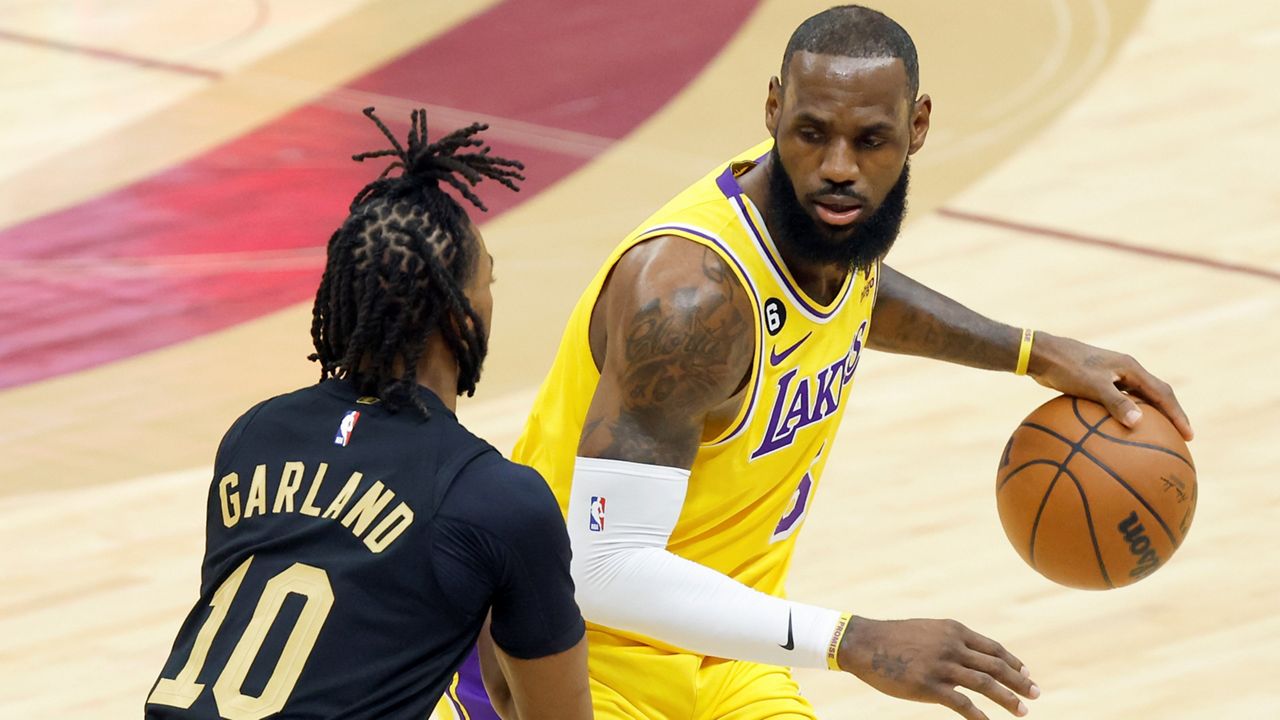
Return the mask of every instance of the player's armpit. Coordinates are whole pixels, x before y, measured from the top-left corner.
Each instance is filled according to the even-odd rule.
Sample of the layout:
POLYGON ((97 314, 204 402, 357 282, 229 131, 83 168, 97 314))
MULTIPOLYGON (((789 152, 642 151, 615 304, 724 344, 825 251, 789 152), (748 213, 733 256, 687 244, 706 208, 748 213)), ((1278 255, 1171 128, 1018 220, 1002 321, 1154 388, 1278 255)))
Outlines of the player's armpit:
POLYGON ((498 645, 491 643, 493 655, 505 677, 514 714, 494 703, 504 720, 585 720, 593 717, 587 674, 587 643, 584 635, 574 646, 562 652, 536 659, 519 659, 506 654, 498 645))
POLYGON ((753 360, 754 322, 750 301, 736 276, 715 251, 681 237, 662 237, 637 245, 618 261, 592 316, 593 346, 602 375, 588 412, 579 449, 579 455, 685 468, 691 467, 708 413, 729 401, 740 388, 753 360))

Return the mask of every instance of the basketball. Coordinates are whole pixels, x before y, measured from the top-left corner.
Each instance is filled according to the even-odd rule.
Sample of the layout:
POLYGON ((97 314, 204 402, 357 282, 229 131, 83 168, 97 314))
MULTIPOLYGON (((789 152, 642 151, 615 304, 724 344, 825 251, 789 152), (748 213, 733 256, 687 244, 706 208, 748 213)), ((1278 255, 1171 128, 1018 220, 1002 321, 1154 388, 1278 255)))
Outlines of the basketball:
POLYGON ((1111 417, 1102 405, 1079 398, 1060 395, 1037 408, 1014 430, 1000 459, 996 490, 998 511, 1006 536, 1025 562, 1042 575, 1068 587, 1100 590, 1125 586, 1146 577, 1165 564, 1184 540, 1192 522, 1197 500, 1196 472, 1188 448, 1170 421, 1154 407, 1142 403, 1143 417, 1132 431, 1111 417))

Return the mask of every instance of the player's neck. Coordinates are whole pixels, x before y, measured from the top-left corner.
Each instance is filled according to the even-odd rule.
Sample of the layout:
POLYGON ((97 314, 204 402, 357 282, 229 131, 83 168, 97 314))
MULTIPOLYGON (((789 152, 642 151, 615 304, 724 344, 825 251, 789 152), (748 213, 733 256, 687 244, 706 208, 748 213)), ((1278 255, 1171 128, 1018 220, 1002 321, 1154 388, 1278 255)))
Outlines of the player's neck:
POLYGON ((455 357, 438 332, 428 339, 426 347, 418 364, 416 376, 417 382, 432 391, 448 409, 456 413, 459 370, 455 357))
POLYGON ((785 240, 783 234, 777 232, 769 217, 770 207, 768 177, 770 157, 766 156, 761 162, 738 178, 739 185, 758 210, 763 218, 780 256, 792 276, 807 296, 824 304, 832 301, 843 286, 850 269, 847 265, 838 263, 832 264, 817 263, 803 258, 785 240))

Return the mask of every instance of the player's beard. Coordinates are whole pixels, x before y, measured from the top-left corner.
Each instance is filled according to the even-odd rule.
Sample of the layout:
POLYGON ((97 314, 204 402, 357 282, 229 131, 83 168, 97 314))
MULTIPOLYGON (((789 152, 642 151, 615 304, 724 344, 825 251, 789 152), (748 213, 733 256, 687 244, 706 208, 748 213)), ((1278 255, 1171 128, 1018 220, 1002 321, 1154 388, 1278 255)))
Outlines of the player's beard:
MULTIPOLYGON (((846 228, 832 226, 815 219, 801 205, 794 186, 783 165, 775 145, 770 153, 771 159, 768 175, 769 195, 768 205, 769 229, 776 241, 807 261, 820 264, 845 266, 857 270, 868 267, 887 254, 898 235, 906 213, 909 182, 909 162, 905 163, 899 178, 882 203, 871 215, 846 228)), ((820 189, 816 194, 841 193, 838 188, 831 186, 820 189)))

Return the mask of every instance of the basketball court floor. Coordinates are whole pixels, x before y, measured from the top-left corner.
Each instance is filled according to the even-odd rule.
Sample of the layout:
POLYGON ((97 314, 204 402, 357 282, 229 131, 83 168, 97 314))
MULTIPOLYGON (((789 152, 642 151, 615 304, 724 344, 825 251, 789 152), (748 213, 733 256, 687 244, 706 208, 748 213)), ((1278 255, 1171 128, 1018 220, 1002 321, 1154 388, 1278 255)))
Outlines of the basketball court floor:
MULTIPOLYGON (((354 192, 378 171, 346 159, 383 143, 358 110, 372 104, 402 134, 412 107, 427 106, 434 133, 485 119, 497 153, 526 161, 530 179, 520 195, 491 191, 483 231, 496 260, 494 344, 479 394, 461 405, 461 419, 503 449, 512 445, 575 298, 613 244, 661 203, 721 160, 763 138, 763 95, 792 27, 827 4, 810 0, 646 0, 626 3, 555 0, 0 0, 0 548, 0 718, 135 718, 197 590, 209 464, 225 426, 253 402, 315 380, 309 345, 310 304, 327 240, 354 192)), ((1280 330, 1280 93, 1280 8, 1262 0, 972 0, 878 0, 913 33, 921 53, 922 90, 934 97, 933 131, 914 163, 911 221, 889 260, 897 268, 995 318, 1126 351, 1174 385, 1195 426, 1200 508, 1187 541, 1167 567, 1133 587, 1098 594, 1057 587, 1024 566, 1002 534, 994 502, 995 471, 1007 434, 1050 393, 1027 379, 878 354, 865 357, 836 450, 800 541, 788 591, 793 597, 878 618, 953 617, 1003 642, 1028 663, 1044 692, 1031 717, 1183 720, 1280 718, 1280 481, 1280 330)), ((800 671, 801 684, 825 718, 944 719, 950 711, 893 700, 842 674, 800 671)))

